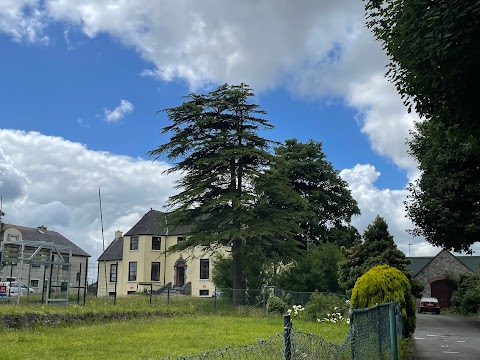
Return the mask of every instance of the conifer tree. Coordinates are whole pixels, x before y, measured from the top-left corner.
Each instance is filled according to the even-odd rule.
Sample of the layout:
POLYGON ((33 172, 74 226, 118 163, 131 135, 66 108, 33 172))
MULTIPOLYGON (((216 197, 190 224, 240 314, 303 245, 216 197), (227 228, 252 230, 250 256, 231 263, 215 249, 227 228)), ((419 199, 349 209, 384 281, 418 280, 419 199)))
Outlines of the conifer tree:
POLYGON ((389 233, 386 221, 378 215, 373 222, 367 226, 363 234, 363 242, 357 241, 351 249, 347 250, 347 260, 339 264, 339 282, 340 286, 350 293, 354 286, 357 279, 364 274, 371 268, 378 265, 388 265, 396 268, 404 273, 408 276, 407 266, 410 262, 405 256, 403 252, 398 249, 394 241, 393 236, 389 233))
POLYGON ((252 90, 247 84, 233 85, 224 84, 208 94, 190 94, 180 106, 163 110, 172 124, 164 127, 161 133, 171 133, 171 140, 148 153, 155 159, 164 156, 175 164, 166 173, 180 172, 183 176, 177 183, 178 193, 170 198, 167 205, 172 209, 172 224, 193 226, 186 241, 170 249, 175 251, 202 245, 206 250, 212 250, 223 245, 232 245, 233 273, 233 305, 243 304, 243 293, 239 290, 245 287, 243 272, 243 257, 245 246, 252 241, 260 241, 256 246, 266 245, 273 247, 270 241, 276 239, 288 244, 289 234, 295 227, 290 220, 286 207, 280 215, 277 208, 267 211, 269 202, 259 197, 259 191, 263 192, 264 198, 277 195, 276 186, 264 187, 261 179, 273 158, 268 150, 272 142, 258 135, 260 130, 273 128, 270 122, 261 116, 266 114, 258 105, 250 102, 254 95, 252 90))

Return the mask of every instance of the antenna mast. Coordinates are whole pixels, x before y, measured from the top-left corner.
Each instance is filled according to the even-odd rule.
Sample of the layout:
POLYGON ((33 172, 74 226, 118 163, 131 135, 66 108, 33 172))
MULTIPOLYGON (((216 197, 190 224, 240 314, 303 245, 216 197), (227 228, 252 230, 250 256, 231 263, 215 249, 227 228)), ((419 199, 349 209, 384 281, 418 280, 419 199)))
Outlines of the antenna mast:
MULTIPOLYGON (((100 214, 101 226, 102 242, 103 248, 103 252, 105 252, 105 244, 104 235, 103 220, 102 209, 101 194, 100 187, 98 192, 99 198, 99 204, 100 214)), ((104 274, 105 284, 106 296, 108 299, 108 287, 107 276, 106 261, 104 258, 104 274)))

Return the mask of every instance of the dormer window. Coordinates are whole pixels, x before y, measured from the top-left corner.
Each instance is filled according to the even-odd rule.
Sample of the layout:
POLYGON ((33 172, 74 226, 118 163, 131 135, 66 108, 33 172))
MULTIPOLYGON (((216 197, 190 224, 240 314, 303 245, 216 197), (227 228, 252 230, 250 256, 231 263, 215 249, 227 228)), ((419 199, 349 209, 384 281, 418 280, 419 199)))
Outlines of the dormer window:
POLYGON ((9 234, 8 237, 8 241, 18 241, 19 238, 18 235, 9 234))

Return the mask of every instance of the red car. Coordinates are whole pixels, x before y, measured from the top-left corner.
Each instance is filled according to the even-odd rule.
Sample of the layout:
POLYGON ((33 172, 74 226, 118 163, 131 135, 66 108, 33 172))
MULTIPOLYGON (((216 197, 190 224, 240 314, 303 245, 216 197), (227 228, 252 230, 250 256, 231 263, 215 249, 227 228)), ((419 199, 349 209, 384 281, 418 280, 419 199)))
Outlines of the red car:
POLYGON ((418 311, 419 313, 424 312, 435 312, 436 314, 440 314, 440 305, 437 298, 433 297, 422 297, 419 304, 418 311))

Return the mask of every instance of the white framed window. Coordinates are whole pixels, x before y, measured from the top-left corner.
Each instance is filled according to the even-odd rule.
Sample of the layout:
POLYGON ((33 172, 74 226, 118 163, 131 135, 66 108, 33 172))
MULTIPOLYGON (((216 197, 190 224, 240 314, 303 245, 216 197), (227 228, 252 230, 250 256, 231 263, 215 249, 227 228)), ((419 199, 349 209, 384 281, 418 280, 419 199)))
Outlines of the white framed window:
POLYGON ((199 296, 209 296, 209 290, 207 289, 200 289, 199 292, 199 296))
POLYGON ((152 262, 151 265, 151 281, 159 281, 160 279, 160 262, 152 262))
POLYGON ((137 277, 137 262, 129 262, 129 268, 128 281, 136 281, 137 277))
POLYGON ((139 242, 139 237, 137 236, 132 236, 130 239, 130 250, 138 250, 139 242))
POLYGON ((161 237, 157 237, 156 236, 152 237, 152 250, 161 250, 161 237))
POLYGON ((180 236, 178 237, 177 238, 177 244, 179 244, 185 241, 185 237, 181 236, 180 236))
MULTIPOLYGON (((67 255, 63 255, 63 259, 65 264, 69 264, 70 260, 69 256, 67 255)), ((69 270, 69 265, 62 265, 62 269, 65 270, 69 270)))
POLYGON ((110 282, 116 283, 117 282, 118 264, 114 263, 116 264, 110 264, 110 282))
POLYGON ((39 281, 41 280, 37 279, 30 279, 30 287, 36 289, 40 288, 39 287, 39 281))
POLYGON ((200 279, 209 279, 209 259, 200 259, 200 279))

